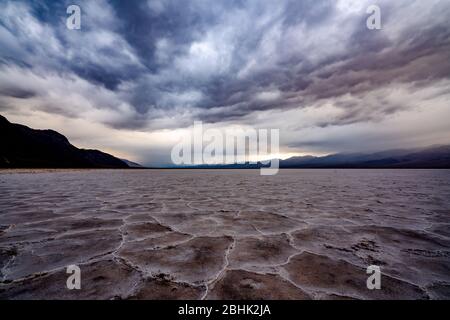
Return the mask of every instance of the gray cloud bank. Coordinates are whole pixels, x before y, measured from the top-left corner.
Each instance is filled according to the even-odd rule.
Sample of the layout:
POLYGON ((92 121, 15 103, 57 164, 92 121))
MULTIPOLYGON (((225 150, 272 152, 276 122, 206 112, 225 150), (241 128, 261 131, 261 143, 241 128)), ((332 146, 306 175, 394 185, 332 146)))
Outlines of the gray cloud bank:
MULTIPOLYGON (((114 129, 143 131, 187 127, 196 119, 211 123, 243 123, 256 126, 276 124, 285 132, 283 140, 286 146, 298 148, 309 146, 312 151, 339 151, 347 148, 350 131, 360 132, 364 136, 373 135, 371 126, 420 109, 428 110, 431 122, 448 114, 450 62, 450 2, 434 0, 362 1, 347 0, 223 1, 190 0, 186 1, 100 1, 1 1, 0 6, 0 113, 27 115, 37 111, 69 118, 86 119, 114 129), (77 3, 82 9, 82 30, 68 30, 65 25, 67 5, 77 3), (367 30, 366 25, 366 7, 375 3, 381 7, 382 30, 367 30), (342 128, 332 139, 325 138, 337 128, 342 128), (307 116, 311 109, 315 116, 307 116)), ((431 142, 433 138, 423 140, 424 130, 417 130, 417 135, 412 137, 411 144, 431 142)), ((414 116, 410 114, 397 124, 399 128, 414 116)), ((406 133, 393 130, 392 134, 398 138, 406 133)), ((448 131, 437 129, 436 135, 445 135, 448 131)), ((373 148, 384 147, 374 143, 373 148)))

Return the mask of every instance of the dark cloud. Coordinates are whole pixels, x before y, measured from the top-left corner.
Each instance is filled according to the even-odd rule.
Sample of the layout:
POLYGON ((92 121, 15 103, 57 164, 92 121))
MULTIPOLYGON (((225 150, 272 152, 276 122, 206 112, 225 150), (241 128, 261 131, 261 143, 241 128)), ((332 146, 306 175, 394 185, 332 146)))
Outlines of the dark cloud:
POLYGON ((30 90, 19 88, 14 87, 10 88, 4 87, 5 88, 0 88, 0 95, 8 97, 11 97, 21 99, 28 99, 33 97, 36 96, 36 93, 30 90))
MULTIPOLYGON (((382 8, 383 30, 373 31, 367 29, 365 8, 372 3, 324 0, 248 1, 208 1, 202 0, 180 1, 171 0, 115 1, 77 1, 82 10, 82 29, 75 31, 65 29, 66 7, 74 1, 3 1, 0 13, 0 67, 31 71, 45 79, 47 75, 60 76, 69 86, 75 76, 86 82, 79 86, 80 103, 90 102, 91 108, 126 114, 121 118, 106 116, 103 123, 120 128, 142 128, 156 125, 161 118, 179 118, 166 125, 174 127, 188 125, 195 119, 210 122, 238 120, 258 111, 281 110, 319 106, 325 101, 342 110, 342 114, 311 125, 323 127, 380 120, 404 109, 406 104, 374 98, 368 110, 367 96, 381 88, 405 84, 426 85, 448 78, 450 70, 450 29, 448 19, 450 4, 444 1, 430 1, 427 6, 420 1, 376 1, 382 8), (102 88, 103 95, 95 95, 95 88, 102 88)), ((20 83, 15 87, 4 78, 0 96, 33 99, 46 93, 26 88, 20 83)), ((64 113, 64 105, 57 108, 45 106, 41 108, 73 116, 77 114, 77 108, 64 113)))

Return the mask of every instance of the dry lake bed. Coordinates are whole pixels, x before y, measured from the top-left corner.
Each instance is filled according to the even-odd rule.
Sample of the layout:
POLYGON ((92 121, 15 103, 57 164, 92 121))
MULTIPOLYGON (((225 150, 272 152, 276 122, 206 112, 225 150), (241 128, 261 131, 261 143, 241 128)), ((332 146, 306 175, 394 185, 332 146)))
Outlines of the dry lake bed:
POLYGON ((13 171, 0 171, 0 299, 450 299, 450 170, 281 170, 277 176, 260 176, 258 170, 30 170, 13 171), (68 265, 78 265, 81 271, 81 290, 69 290, 66 285, 68 265), (366 268, 371 265, 379 266, 381 271, 381 290, 368 290, 366 268))

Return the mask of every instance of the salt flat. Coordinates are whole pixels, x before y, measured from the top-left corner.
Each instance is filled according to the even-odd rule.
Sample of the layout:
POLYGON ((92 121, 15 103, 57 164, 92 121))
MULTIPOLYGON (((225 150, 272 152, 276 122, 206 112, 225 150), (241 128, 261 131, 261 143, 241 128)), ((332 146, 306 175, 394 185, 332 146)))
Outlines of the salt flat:
POLYGON ((309 299, 450 299, 450 170, 281 170, 277 176, 259 176, 259 170, 100 170, 12 171, 0 171, 0 299, 309 299), (381 290, 369 290, 366 286, 366 268, 370 265, 379 265, 382 272, 381 290), (66 285, 66 267, 73 264, 81 267, 81 290, 67 290, 66 285))

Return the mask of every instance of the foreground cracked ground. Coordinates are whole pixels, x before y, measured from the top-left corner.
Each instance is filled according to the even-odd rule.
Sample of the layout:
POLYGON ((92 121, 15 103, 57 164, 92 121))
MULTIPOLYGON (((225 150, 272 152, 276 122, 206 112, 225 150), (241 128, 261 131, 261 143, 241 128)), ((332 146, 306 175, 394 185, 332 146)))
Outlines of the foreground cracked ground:
POLYGON ((260 176, 258 170, 124 170, 51 171, 39 170, 35 172, 9 171, 0 173, 0 299, 439 299, 450 298, 450 170, 283 170, 276 176, 260 176), (366 267, 377 264, 382 270, 382 290, 368 290, 366 286, 366 267), (66 285, 66 267, 74 264, 81 268, 81 290, 67 290, 66 285))

